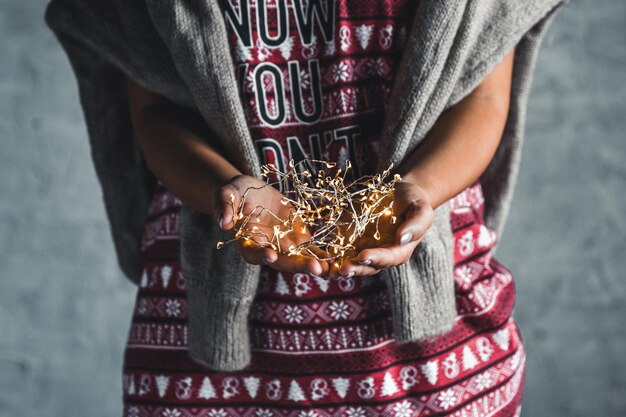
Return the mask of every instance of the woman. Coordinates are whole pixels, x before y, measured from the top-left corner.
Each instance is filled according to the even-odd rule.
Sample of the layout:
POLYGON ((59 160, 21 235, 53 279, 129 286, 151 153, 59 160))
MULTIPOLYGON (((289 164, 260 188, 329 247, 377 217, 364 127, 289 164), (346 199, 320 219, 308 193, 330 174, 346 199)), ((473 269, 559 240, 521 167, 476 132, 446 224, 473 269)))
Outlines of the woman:
MULTIPOLYGON (((485 223, 481 177, 495 156, 510 113, 515 50, 511 49, 466 96, 442 113, 423 140, 397 170, 402 176, 394 194, 394 210, 401 221, 382 235, 380 246, 365 248, 337 267, 307 256, 291 257, 256 245, 238 244, 237 249, 247 262, 262 266, 260 283, 250 311, 250 342, 254 353, 250 365, 238 371, 211 370, 190 358, 187 342, 187 282, 180 269, 178 215, 183 204, 213 216, 224 231, 234 228, 230 195, 238 202, 246 188, 264 184, 259 179, 241 172, 209 138, 210 128, 199 114, 143 86, 127 74, 127 94, 133 129, 148 167, 159 181, 151 199, 141 245, 142 273, 124 363, 125 415, 283 416, 368 415, 420 416, 424 415, 519 416, 523 389, 525 356, 521 335, 512 317, 516 289, 510 272, 491 256, 498 237, 485 223), (457 315, 453 329, 424 341, 395 343, 387 287, 379 272, 408 261, 433 222, 433 212, 444 203, 450 204, 450 226, 454 235, 454 279, 457 315)), ((223 0, 219 6, 228 29, 230 51, 249 130, 260 160, 284 168, 286 160, 310 158, 332 160, 344 167, 350 159, 354 176, 374 173, 378 156, 387 144, 380 141, 388 100, 402 55, 405 38, 420 11, 419 2, 364 2, 348 1, 273 3, 223 0)), ((251 201, 280 211, 282 191, 279 187, 264 187, 251 201)))

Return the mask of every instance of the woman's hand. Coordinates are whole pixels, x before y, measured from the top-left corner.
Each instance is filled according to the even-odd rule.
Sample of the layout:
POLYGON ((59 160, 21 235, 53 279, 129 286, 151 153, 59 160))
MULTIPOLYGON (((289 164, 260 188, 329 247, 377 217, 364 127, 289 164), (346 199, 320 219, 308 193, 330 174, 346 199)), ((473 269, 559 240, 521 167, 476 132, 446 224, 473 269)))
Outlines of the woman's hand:
POLYGON ((360 246, 365 248, 369 245, 375 245, 370 249, 363 249, 352 258, 342 264, 336 273, 346 276, 352 273, 356 275, 369 275, 379 269, 401 264, 408 261, 419 242, 432 224, 435 209, 477 181, 493 158, 503 135, 509 111, 515 49, 512 49, 475 89, 453 106, 443 112, 422 142, 397 169, 404 181, 397 182, 394 197, 394 210, 399 221, 397 225, 385 224, 381 220, 381 239, 375 243, 364 239, 360 246), (402 236, 407 236, 403 241, 402 236))
POLYGON ((379 222, 380 239, 375 239, 376 228, 373 224, 366 229, 366 233, 354 242, 358 253, 347 259, 337 268, 333 267, 330 272, 330 276, 363 276, 377 274, 381 269, 403 264, 409 260, 415 249, 433 223, 434 211, 429 196, 426 191, 413 183, 405 181, 398 181, 395 185, 393 211, 397 219, 396 223, 391 223, 391 216, 382 217, 379 222))
MULTIPOLYGON (((238 207, 248 187, 257 187, 247 193, 243 208, 243 214, 254 212, 246 226, 246 230, 259 232, 270 237, 274 235, 274 226, 279 226, 284 232, 285 228, 280 219, 289 219, 291 204, 285 205, 280 202, 285 197, 276 188, 255 177, 241 174, 235 176, 227 183, 216 190, 213 199, 220 227, 224 230, 230 230, 241 225, 242 219, 233 222, 234 216, 233 207, 238 207), (274 217, 271 213, 261 207, 269 210, 279 218, 274 217)), ((235 242, 241 254, 247 262, 258 265, 265 264, 279 271, 295 273, 310 273, 316 275, 326 275, 330 268, 327 262, 317 260, 314 256, 301 255, 289 255, 281 253, 258 243, 269 242, 260 234, 255 240, 244 240, 240 239, 235 242)), ((295 221, 293 230, 284 235, 280 240, 280 247, 285 249, 293 245, 297 245, 310 240, 311 235, 309 231, 305 229, 303 223, 295 221)), ((320 250, 319 255, 326 255, 320 250)))

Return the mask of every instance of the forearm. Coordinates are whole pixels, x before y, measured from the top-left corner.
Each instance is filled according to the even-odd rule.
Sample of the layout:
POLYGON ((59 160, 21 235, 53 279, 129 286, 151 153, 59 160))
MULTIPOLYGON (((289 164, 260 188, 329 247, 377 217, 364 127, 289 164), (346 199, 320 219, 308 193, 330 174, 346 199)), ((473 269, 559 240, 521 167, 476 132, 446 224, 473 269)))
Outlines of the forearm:
POLYGON ((146 90, 129 80, 128 88, 132 122, 138 141, 150 170, 165 186, 186 204, 195 210, 215 215, 213 200, 215 191, 233 177, 241 173, 213 147, 209 145, 205 139, 210 133, 200 117, 146 90))
POLYGON ((397 171, 405 180, 416 185, 426 193, 433 208, 437 207, 456 195, 475 182, 484 171, 493 157, 500 142, 508 114, 513 61, 513 50, 485 79, 473 92, 442 114, 424 140, 397 171))

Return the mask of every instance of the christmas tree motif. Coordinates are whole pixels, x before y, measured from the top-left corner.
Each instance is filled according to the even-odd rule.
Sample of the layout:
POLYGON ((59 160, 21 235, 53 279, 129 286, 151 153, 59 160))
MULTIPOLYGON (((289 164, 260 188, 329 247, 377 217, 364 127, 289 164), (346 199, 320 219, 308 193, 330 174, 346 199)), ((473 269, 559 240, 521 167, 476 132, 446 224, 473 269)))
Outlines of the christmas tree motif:
POLYGON ((167 288, 169 284, 170 278, 172 274, 172 270, 171 266, 167 265, 161 268, 161 277, 163 285, 163 288, 167 288))
POLYGON ((431 385, 435 385, 438 379, 438 370, 439 372, 438 363, 438 359, 435 359, 420 365, 420 368, 427 380, 431 385))
POLYGON ((394 394, 398 392, 399 388, 396 382, 390 373, 386 372, 383 378, 381 389, 381 396, 389 396, 394 394))
POLYGON ((252 59, 252 55, 250 49, 251 48, 246 47, 241 40, 242 39, 238 39, 236 45, 235 49, 236 59, 240 62, 250 61, 252 59))
POLYGON ((487 247, 491 242, 491 237, 489 231, 489 230, 485 225, 481 224, 480 227, 479 235, 477 241, 477 246, 481 248, 487 247))
POLYGON ((173 326, 170 327, 169 343, 172 345, 174 345, 175 344, 175 340, 176 336, 175 327, 173 326))
POLYGON ((350 94, 345 90, 341 90, 339 93, 339 102, 341 107, 344 112, 348 112, 350 108, 351 100, 350 94))
POLYGON ((464 371, 467 370, 475 368, 478 364, 479 363, 477 358, 469 346, 465 346, 463 349, 462 354, 462 366, 464 371))
POLYGON ((501 348, 503 350, 508 350, 509 346, 510 338, 510 334, 508 328, 504 328, 494 333, 491 337, 495 344, 501 348))
POLYGON ((296 381, 297 380, 292 380, 288 391, 288 399, 289 399, 296 402, 306 400, 305 394, 300 386, 296 381))
POLYGON ((158 392, 159 397, 163 398, 169 385, 170 377, 163 375, 159 375, 155 377, 155 380, 158 392))
POLYGON ((319 276, 314 276, 314 280, 315 280, 319 287, 323 292, 327 292, 329 287, 329 281, 319 276))
POLYGON ((353 89, 353 93, 351 95, 351 108, 353 111, 357 111, 358 109, 358 104, 359 106, 357 91, 353 89))
POLYGON ((278 272, 276 285, 275 292, 281 295, 285 295, 290 293, 289 288, 282 274, 278 272))
POLYGON ((260 385, 260 378, 251 376, 243 378, 244 384, 245 387, 248 393, 251 398, 255 398, 258 392, 260 385))
POLYGON ((481 417, 481 415, 478 410, 477 406, 477 402, 476 401, 472 403, 472 417, 481 417))
POLYGON ((292 49, 293 49, 294 43, 294 37, 290 36, 280 45, 279 49, 284 59, 287 60, 290 58, 292 49))
POLYGON ((357 343, 358 346, 363 346, 363 341, 364 343, 362 332, 360 328, 361 327, 356 327, 355 336, 357 343))
POLYGON ((338 377, 333 379, 332 380, 332 384, 335 389, 337 393, 342 399, 346 397, 348 389, 350 385, 350 379, 348 378, 338 377))
POLYGON ((502 398, 500 389, 496 389, 495 392, 494 401, 493 406, 497 408, 498 407, 500 406, 502 402, 502 398))
POLYGON ((372 35, 373 31, 373 25, 367 25, 363 24, 356 28, 356 36, 359 43, 362 49, 366 49, 368 45, 372 35))
POLYGON ((316 340, 314 335, 312 331, 310 332, 309 333, 309 344, 311 348, 311 349, 315 350, 316 348, 316 340))
POLYGON ((328 349, 332 349, 333 345, 332 336, 329 329, 326 329, 325 333, 324 334, 324 339, 327 345, 328 349))
POLYGON ((300 350, 301 348, 301 342, 300 337, 297 331, 296 330, 293 334, 293 340, 297 350, 300 350))
POLYGON ((142 275, 140 283, 140 285, 142 288, 146 288, 148 285, 148 278, 146 269, 144 269, 142 275))
POLYGON ((330 115, 337 114, 341 111, 340 110, 336 105, 334 97, 334 95, 324 95, 323 99, 324 101, 324 114, 326 115, 330 115))
POLYGON ((217 396, 215 389, 209 377, 205 377, 201 385, 200 389, 198 393, 198 397, 203 399, 207 399, 216 398, 217 396))
POLYGON ((348 339, 345 327, 341 327, 340 334, 342 344, 344 348, 347 348, 348 346, 348 339))

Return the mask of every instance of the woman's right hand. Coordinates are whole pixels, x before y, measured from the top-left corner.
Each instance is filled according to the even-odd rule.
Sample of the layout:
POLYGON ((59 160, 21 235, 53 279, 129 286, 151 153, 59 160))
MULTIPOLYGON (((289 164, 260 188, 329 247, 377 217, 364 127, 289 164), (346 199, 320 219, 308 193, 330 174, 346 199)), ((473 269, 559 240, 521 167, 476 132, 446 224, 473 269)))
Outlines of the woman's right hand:
MULTIPOLYGON (((280 219, 288 219, 290 212, 291 204, 286 205, 280 202, 285 196, 274 187, 257 178, 243 174, 235 176, 227 183, 215 191, 214 200, 215 210, 220 227, 224 230, 230 230, 241 224, 242 219, 233 222, 234 216, 233 207, 238 207, 246 190, 250 187, 259 188, 248 191, 243 208, 243 214, 255 213, 247 224, 245 229, 250 230, 256 226, 257 230, 271 237, 274 232, 274 226, 280 225, 281 230, 285 230, 282 222, 265 210, 261 211, 260 206, 268 209, 280 219)), ((268 246, 261 245, 253 240, 238 239, 235 243, 245 260, 250 263, 258 265, 268 265, 281 272, 302 273, 324 276, 328 274, 330 267, 329 262, 317 260, 314 256, 300 254, 296 255, 288 255, 277 251, 268 246)), ((295 228, 280 239, 280 247, 285 249, 293 245, 297 245, 310 240, 311 235, 302 223, 294 223, 295 228)), ((260 236, 254 238, 260 243, 269 241, 260 236)), ((324 255, 323 251, 319 250, 316 254, 324 255)))

